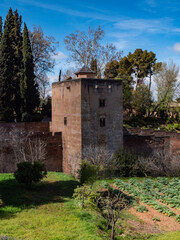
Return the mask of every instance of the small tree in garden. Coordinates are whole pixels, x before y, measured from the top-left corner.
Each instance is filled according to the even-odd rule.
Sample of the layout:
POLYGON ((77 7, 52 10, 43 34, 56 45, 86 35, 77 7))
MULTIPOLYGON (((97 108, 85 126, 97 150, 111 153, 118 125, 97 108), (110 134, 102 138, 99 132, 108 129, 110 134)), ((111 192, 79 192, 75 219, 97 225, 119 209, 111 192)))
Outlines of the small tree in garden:
POLYGON ((111 238, 109 239, 114 240, 115 238, 115 226, 120 216, 122 209, 124 209, 127 205, 127 201, 120 193, 116 194, 114 192, 112 188, 112 190, 108 189, 106 192, 102 193, 98 199, 97 200, 97 205, 99 210, 101 214, 107 221, 107 227, 110 228, 111 226, 111 238))
POLYGON ((25 185, 27 189, 30 189, 33 182, 36 183, 40 181, 44 177, 47 175, 47 172, 44 164, 40 162, 33 162, 35 163, 27 162, 22 162, 17 165, 17 169, 14 174, 15 179, 20 183, 26 184, 25 185))
POLYGON ((114 190, 109 184, 105 182, 102 187, 108 189, 104 191, 100 190, 95 190, 92 186, 84 185, 75 189, 75 192, 73 196, 78 206, 80 206, 83 208, 92 208, 96 210, 97 211, 99 211, 102 216, 107 222, 107 229, 111 229, 111 240, 114 240, 115 234, 115 226, 120 216, 121 212, 121 210, 127 207, 129 203, 122 193, 117 190, 114 190))

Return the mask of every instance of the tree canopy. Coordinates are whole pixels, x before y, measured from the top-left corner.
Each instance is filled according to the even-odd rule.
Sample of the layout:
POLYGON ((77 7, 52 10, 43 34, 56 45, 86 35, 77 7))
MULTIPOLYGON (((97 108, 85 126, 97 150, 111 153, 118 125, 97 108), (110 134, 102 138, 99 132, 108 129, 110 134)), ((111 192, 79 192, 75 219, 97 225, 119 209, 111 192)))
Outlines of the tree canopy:
POLYGON ((29 36, 28 30, 26 24, 23 34, 21 29, 22 21, 22 17, 18 13, 16 9, 13 13, 12 8, 10 8, 5 21, 0 44, 0 120, 3 121, 15 121, 13 120, 21 121, 23 113, 33 113, 35 106, 38 106, 38 100, 35 104, 30 101, 35 98, 39 99, 39 92, 34 90, 38 87, 36 86, 34 79, 34 65, 29 36), (34 86, 35 88, 31 87, 34 86))
POLYGON ((120 60, 122 52, 117 50, 115 46, 113 44, 109 44, 103 45, 102 42, 104 36, 104 32, 101 28, 100 26, 96 29, 94 29, 90 27, 89 28, 87 33, 83 32, 81 32, 78 30, 74 33, 72 33, 65 37, 64 41, 66 48, 70 53, 70 59, 76 63, 79 66, 85 65, 86 66, 91 67, 91 63, 92 59, 96 59, 97 63, 97 70, 99 73, 98 77, 102 77, 104 73, 104 69, 106 64, 111 61, 116 60, 120 60))

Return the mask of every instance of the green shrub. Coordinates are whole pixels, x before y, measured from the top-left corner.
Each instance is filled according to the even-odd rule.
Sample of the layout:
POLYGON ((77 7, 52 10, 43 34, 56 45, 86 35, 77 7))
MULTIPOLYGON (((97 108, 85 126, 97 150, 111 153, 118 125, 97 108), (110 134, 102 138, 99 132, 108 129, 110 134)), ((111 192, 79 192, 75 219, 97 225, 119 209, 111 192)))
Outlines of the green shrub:
POLYGON ((141 176, 142 174, 139 167, 136 155, 132 153, 125 149, 126 150, 121 149, 114 154, 113 159, 113 163, 115 167, 115 175, 121 176, 124 177, 137 176, 141 176))
POLYGON ((174 129, 179 129, 180 128, 179 124, 174 124, 174 129))
POLYGON ((3 204, 3 202, 0 196, 0 208, 3 204))
POLYGON ((88 183, 92 183, 97 180, 99 179, 100 167, 96 165, 89 163, 86 161, 82 161, 80 169, 78 172, 78 177, 80 181, 81 184, 88 183))
POLYGON ((157 222, 156 221, 160 222, 160 221, 159 217, 155 217, 154 216, 153 221, 157 222))
POLYGON ((46 176, 47 172, 44 164, 40 162, 33 162, 35 163, 27 162, 24 162, 17 164, 17 169, 14 173, 14 176, 16 180, 20 183, 26 184, 25 185, 28 189, 31 188, 32 182, 36 182, 35 183, 39 182, 42 178, 46 176))
POLYGON ((91 186, 85 185, 78 187, 74 190, 74 192, 73 196, 77 204, 77 206, 81 206, 79 207, 83 208, 95 207, 96 203, 96 199, 99 194, 95 191, 93 190, 91 186))
POLYGON ((141 205, 136 207, 136 211, 141 213, 146 212, 148 212, 148 210, 146 206, 141 205))
POLYGON ((180 222, 180 214, 176 215, 176 221, 179 222, 180 222))

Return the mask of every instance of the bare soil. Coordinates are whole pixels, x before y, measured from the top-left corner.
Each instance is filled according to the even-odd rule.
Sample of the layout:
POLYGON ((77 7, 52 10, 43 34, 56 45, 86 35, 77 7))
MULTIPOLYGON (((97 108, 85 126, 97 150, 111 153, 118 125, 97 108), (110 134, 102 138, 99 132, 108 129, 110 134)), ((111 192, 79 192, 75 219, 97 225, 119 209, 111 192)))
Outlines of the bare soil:
MULTIPOLYGON (((145 204, 142 204, 147 207, 148 211, 143 213, 137 212, 135 208, 130 208, 128 211, 132 214, 138 218, 143 221, 143 223, 138 225, 134 223, 130 222, 135 225, 137 231, 142 232, 151 233, 155 233, 169 231, 176 231, 180 230, 180 223, 177 222, 175 218, 176 217, 169 217, 163 214, 164 213, 160 213, 155 209, 154 209, 149 206, 145 204), (158 217, 160 220, 160 222, 156 221, 153 220, 154 217, 158 217)), ((173 208, 172 210, 174 210, 173 208)), ((176 212, 175 210, 174 212, 176 212)))
MULTIPOLYGON (((127 224, 130 225, 131 230, 136 232, 147 233, 151 234, 156 233, 171 232, 180 230, 180 225, 173 216, 169 217, 164 214, 159 212, 155 209, 139 201, 139 204, 142 205, 146 206, 148 210, 148 212, 141 213, 136 211, 137 210, 133 207, 130 208, 126 211, 128 211, 133 215, 142 221, 138 221, 130 219, 127 220, 127 224), (159 221, 154 221, 153 218, 157 217, 161 220, 159 221)), ((172 208, 168 206, 169 209, 170 209, 177 214, 180 214, 180 212, 178 209, 172 208)), ((113 185, 113 184, 111 186, 115 189, 119 189, 113 185)), ((123 191, 125 194, 130 196, 129 194, 123 191)), ((161 202, 160 203, 162 204, 166 206, 167 206, 167 205, 161 202)))

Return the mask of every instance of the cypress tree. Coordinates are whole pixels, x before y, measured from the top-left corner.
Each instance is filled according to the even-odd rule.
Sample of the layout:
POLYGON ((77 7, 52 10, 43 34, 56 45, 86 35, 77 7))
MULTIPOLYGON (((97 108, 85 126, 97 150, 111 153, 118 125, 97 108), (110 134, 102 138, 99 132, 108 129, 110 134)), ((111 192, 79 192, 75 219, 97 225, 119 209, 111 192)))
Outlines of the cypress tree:
POLYGON ((21 104, 22 106, 21 97, 20 86, 20 82, 23 76, 23 64, 22 57, 23 59, 22 52, 22 38, 21 27, 22 23, 21 16, 19 16, 17 10, 14 13, 14 24, 12 29, 11 30, 12 34, 11 38, 11 42, 13 50, 14 55, 13 76, 14 97, 13 106, 14 110, 16 114, 17 120, 20 121, 21 119, 21 104))
POLYGON ((13 58, 13 51, 11 46, 10 35, 10 27, 13 21, 12 20, 13 18, 12 9, 10 9, 8 14, 6 18, 3 35, 1 40, 0 53, 0 121, 13 121, 14 117, 13 108, 12 101, 13 103, 13 84, 12 80, 13 72, 13 63, 14 65, 13 58))
POLYGON ((2 34, 2 17, 0 15, 0 42, 1 44, 2 34))
POLYGON ((97 75, 97 59, 92 58, 91 61, 91 67, 90 65, 91 70, 95 72, 97 75))
POLYGON ((21 96, 23 100, 23 112, 27 112, 26 113, 31 115, 32 114, 35 107, 39 106, 39 96, 38 87, 35 81, 34 68, 33 58, 29 36, 28 30, 26 25, 24 22, 23 39, 23 77, 20 84, 21 94, 21 96))
MULTIPOLYGON (((8 54, 10 54, 11 58, 9 61, 10 62, 6 61, 7 64, 9 69, 8 74, 5 74, 6 68, 6 64, 3 68, 3 63, 4 59, 1 63, 1 71, 0 78, 2 78, 2 81, 7 83, 6 84, 7 90, 10 95, 8 96, 11 97, 10 106, 7 105, 8 108, 12 109, 13 115, 15 115, 18 121, 20 121, 21 117, 20 109, 21 107, 20 83, 20 79, 22 76, 22 45, 21 20, 21 16, 19 16, 17 10, 13 13, 12 9, 10 8, 8 13, 6 17, 5 25, 4 26, 4 40, 2 36, 2 49, 0 57, 3 59, 7 57, 8 54), (8 42, 8 46, 6 46, 7 44, 7 40, 8 42), (6 52, 5 50, 6 47, 6 52)), ((13 120, 13 116, 12 119, 10 120, 13 120)))

